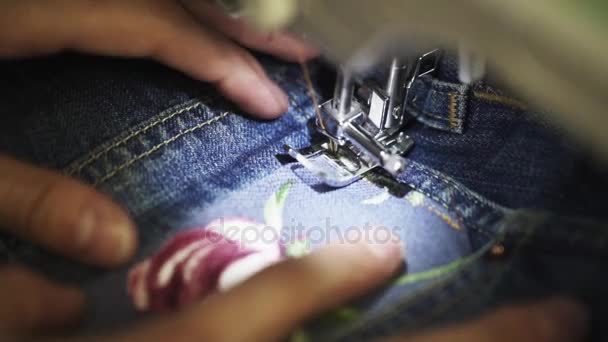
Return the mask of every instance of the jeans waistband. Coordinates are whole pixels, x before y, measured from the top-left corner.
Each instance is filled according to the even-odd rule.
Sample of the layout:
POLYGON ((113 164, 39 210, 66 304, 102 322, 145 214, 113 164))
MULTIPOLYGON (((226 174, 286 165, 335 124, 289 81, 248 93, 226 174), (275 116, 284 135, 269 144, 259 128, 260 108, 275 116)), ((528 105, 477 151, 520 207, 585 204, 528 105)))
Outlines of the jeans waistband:
POLYGON ((519 110, 527 110, 527 105, 514 97, 499 90, 486 79, 470 85, 460 83, 458 76, 458 62, 456 58, 450 55, 446 55, 441 59, 434 77, 421 77, 413 83, 410 95, 406 103, 407 112, 420 123, 439 130, 460 134, 465 133, 465 122, 469 111, 468 108, 482 102, 508 107, 519 110))

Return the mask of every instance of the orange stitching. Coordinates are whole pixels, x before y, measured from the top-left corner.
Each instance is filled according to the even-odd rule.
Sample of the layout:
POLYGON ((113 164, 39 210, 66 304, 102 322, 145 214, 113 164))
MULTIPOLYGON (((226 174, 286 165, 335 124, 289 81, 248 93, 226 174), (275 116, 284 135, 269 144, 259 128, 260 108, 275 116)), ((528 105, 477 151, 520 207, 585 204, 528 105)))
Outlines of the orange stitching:
POLYGON ((457 94, 455 93, 450 93, 449 95, 450 99, 449 110, 449 119, 450 127, 454 129, 458 127, 460 122, 457 116, 457 107, 458 103, 457 94))
POLYGON ((452 228, 459 231, 463 230, 457 220, 452 220, 451 216, 441 211, 436 208, 431 204, 427 203, 426 199, 428 198, 425 194, 417 191, 415 192, 411 192, 406 196, 406 200, 414 207, 421 207, 427 209, 431 213, 438 217, 452 228))
POLYGON ((461 226, 448 215, 442 212, 435 208, 431 205, 427 205, 426 207, 429 211, 437 216, 441 219, 452 228, 458 231, 462 230, 461 226))
POLYGON ((502 104, 507 106, 514 107, 521 110, 525 110, 529 107, 524 103, 515 99, 503 96, 490 93, 476 91, 472 94, 477 98, 491 102, 502 104))

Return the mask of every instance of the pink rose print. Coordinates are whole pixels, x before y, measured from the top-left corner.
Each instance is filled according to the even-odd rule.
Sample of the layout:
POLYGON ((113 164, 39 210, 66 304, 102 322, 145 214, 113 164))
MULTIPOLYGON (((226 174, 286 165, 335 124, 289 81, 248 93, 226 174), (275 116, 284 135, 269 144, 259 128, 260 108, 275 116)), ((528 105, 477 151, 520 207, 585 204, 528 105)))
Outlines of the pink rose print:
MULTIPOLYGON (((167 243, 152 257, 135 266, 128 276, 128 291, 137 309, 143 311, 163 311, 172 310, 194 301, 200 300, 217 291, 226 291, 254 274, 280 260, 282 255, 279 243, 272 245, 246 245, 222 235, 212 228, 219 222, 215 221, 206 227, 183 232, 174 237, 167 243)), ((242 219, 235 218, 223 220, 223 227, 252 227, 252 222, 242 219)))
MULTIPOLYGON (((174 310, 193 302, 202 300, 211 294, 228 290, 269 266, 279 261, 293 250, 292 246, 302 246, 300 241, 285 249, 279 243, 279 238, 274 241, 266 241, 259 239, 250 242, 245 239, 244 232, 253 228, 262 229, 274 228, 278 234, 282 225, 282 208, 291 183, 284 186, 268 200, 264 209, 265 225, 241 218, 218 219, 204 227, 183 232, 172 238, 154 255, 135 266, 128 275, 127 289, 135 308, 141 311, 165 311, 174 310), (223 232, 229 233, 227 237, 223 232)), ((303 248, 296 248, 300 254, 303 248)))

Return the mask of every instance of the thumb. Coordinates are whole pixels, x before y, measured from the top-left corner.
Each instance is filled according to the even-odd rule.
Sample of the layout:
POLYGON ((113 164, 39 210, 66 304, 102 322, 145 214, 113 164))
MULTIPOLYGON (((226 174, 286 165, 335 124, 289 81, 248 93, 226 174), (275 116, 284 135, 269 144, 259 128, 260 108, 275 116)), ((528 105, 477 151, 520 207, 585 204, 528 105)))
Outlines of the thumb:
POLYGON ((3 334, 33 334, 65 327, 77 321, 84 307, 85 299, 83 293, 76 289, 60 286, 24 269, 13 266, 3 266, 0 271, 0 318, 0 341, 7 337, 3 334))
POLYGON ((392 242, 374 243, 338 244, 323 248, 303 258, 288 260, 270 267, 234 289, 224 294, 219 294, 209 298, 203 303, 170 320, 158 321, 130 334, 125 340, 134 341, 163 341, 169 339, 176 341, 264 341, 280 339, 294 329, 298 323, 316 314, 334 307, 348 300, 360 295, 381 284, 398 268, 402 261, 401 245, 395 238, 392 242))

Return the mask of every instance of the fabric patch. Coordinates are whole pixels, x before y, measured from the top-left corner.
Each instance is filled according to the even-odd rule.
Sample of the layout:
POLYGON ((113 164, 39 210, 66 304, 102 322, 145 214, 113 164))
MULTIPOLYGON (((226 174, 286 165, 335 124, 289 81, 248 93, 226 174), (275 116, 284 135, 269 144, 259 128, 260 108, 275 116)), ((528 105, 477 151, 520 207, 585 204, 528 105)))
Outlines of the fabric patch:
POLYGON ((128 276, 127 290, 136 309, 140 311, 166 311, 173 310, 196 301, 203 300, 212 293, 226 291, 239 284, 260 271, 288 256, 296 257, 306 254, 308 250, 307 243, 299 240, 288 246, 282 246, 277 239, 259 239, 268 231, 274 236, 279 236, 282 225, 282 211, 291 183, 286 183, 266 201, 264 208, 265 223, 261 224, 255 221, 239 217, 218 219, 201 228, 183 231, 172 238, 154 255, 133 267, 128 276))

